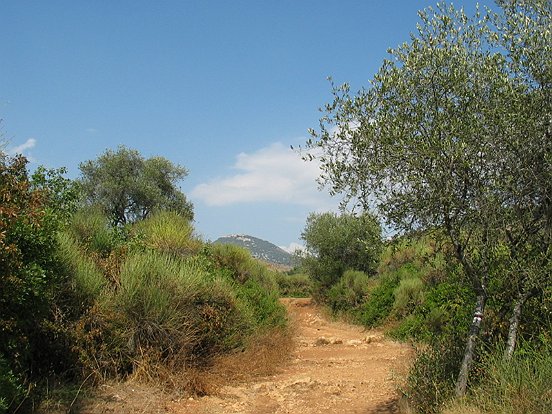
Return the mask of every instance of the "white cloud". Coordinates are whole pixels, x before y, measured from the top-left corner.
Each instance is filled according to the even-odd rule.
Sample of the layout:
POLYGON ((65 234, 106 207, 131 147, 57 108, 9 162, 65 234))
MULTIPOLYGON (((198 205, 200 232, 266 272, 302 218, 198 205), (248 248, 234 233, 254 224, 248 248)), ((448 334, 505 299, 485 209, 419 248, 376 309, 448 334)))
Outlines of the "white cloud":
POLYGON ((210 206, 221 206, 240 203, 263 202, 277 202, 319 208, 336 204, 329 202, 328 194, 318 191, 316 180, 320 173, 319 163, 315 161, 305 163, 296 152, 280 143, 276 143, 252 153, 240 153, 233 168, 239 172, 226 177, 220 177, 199 185, 192 190, 191 196, 204 202, 210 206))
POLYGON ((22 144, 12 148, 8 148, 7 153, 10 155, 21 154, 26 155, 25 153, 26 151, 35 147, 37 141, 33 138, 29 138, 26 142, 22 144))

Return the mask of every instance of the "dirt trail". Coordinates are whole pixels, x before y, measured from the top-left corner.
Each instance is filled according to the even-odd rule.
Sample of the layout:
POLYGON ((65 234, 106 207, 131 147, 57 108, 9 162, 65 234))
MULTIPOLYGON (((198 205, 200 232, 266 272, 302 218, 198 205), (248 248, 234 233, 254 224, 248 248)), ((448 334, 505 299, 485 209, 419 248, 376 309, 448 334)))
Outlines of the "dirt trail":
POLYGON ((296 345, 291 361, 274 375, 248 384, 224 386, 217 395, 172 402, 167 409, 174 414, 196 413, 201 414, 234 413, 269 414, 298 413, 303 414, 326 413, 397 413, 398 409, 394 387, 393 373, 404 372, 412 353, 408 346, 387 340, 379 331, 366 331, 359 327, 344 323, 329 321, 309 299, 285 299, 284 302, 296 327, 296 345))

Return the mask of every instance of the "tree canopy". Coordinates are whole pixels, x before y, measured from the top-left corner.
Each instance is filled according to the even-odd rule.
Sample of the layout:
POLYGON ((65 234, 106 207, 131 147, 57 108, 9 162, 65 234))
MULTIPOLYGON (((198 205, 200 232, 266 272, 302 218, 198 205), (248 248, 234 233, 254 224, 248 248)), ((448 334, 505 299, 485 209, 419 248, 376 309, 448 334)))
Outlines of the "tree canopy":
POLYGON ((193 220, 193 206, 177 186, 178 181, 187 176, 188 172, 185 168, 175 164, 163 157, 154 157, 146 159, 137 151, 121 146, 115 151, 109 149, 95 160, 91 160, 81 163, 79 167, 82 173, 81 184, 87 203, 102 206, 117 226, 146 218, 155 210, 169 210, 174 211, 188 218, 193 220))
MULTIPOLYGON (((505 1, 499 1, 500 13, 477 11, 473 18, 445 3, 420 13, 418 33, 412 35, 410 41, 390 51, 390 56, 366 88, 352 95, 347 84, 334 88, 334 101, 328 104, 318 132, 313 131, 307 146, 321 153, 322 179, 334 193, 342 193, 365 206, 376 204, 381 214, 399 231, 436 229, 447 237, 477 296, 472 327, 457 390, 458 394, 465 392, 467 375, 486 302, 491 278, 499 260, 518 265, 509 268, 540 269, 549 267, 551 251, 552 93, 552 3, 544 0, 505 1), (498 245, 506 251, 499 254, 498 245)), ((544 279, 540 270, 540 276, 518 275, 520 292, 544 279)))
POLYGON ((303 262, 308 272, 319 285, 319 289, 327 289, 337 282, 346 270, 357 270, 370 274, 374 273, 378 263, 382 248, 381 229, 379 222, 372 214, 364 213, 359 215, 345 214, 338 215, 334 213, 327 212, 322 214, 310 213, 302 236, 308 253, 303 262))

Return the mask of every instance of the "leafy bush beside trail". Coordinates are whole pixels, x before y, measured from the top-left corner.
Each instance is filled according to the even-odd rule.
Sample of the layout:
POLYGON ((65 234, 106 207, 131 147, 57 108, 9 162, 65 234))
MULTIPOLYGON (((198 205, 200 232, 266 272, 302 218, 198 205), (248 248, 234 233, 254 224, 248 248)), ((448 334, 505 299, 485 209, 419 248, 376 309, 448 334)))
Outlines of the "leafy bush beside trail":
MULTIPOLYGON (((205 245, 196 238, 187 219, 170 212, 160 212, 129 228, 127 239, 120 243, 103 259, 92 254, 86 255, 87 244, 65 243, 77 262, 89 264, 94 271, 89 272, 95 282, 99 267, 104 269, 104 282, 99 289, 94 289, 92 306, 76 321, 79 360, 85 373, 93 373, 100 378, 107 376, 125 376, 138 373, 147 377, 155 376, 155 370, 160 366, 179 368, 207 366, 215 356, 244 347, 249 337, 257 334, 259 330, 285 326, 286 321, 284 309, 278 302, 277 287, 271 272, 257 262, 245 251, 205 245), (113 260, 112 266, 106 266, 105 261, 113 260)), ((72 266, 73 277, 79 281, 79 266, 72 266)), ((69 287, 80 289, 78 283, 69 287)))

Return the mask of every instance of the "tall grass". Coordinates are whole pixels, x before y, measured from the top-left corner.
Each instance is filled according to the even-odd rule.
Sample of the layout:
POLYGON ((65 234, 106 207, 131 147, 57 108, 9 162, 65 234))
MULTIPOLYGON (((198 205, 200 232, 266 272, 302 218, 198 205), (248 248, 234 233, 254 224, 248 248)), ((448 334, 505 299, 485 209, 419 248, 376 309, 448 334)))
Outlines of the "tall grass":
POLYGON ((92 259, 84 253, 81 247, 70 233, 66 231, 58 233, 58 256, 66 272, 73 291, 76 295, 89 303, 93 302, 107 285, 107 280, 103 274, 92 259))
POLYGON ((154 249, 158 251, 179 256, 189 256, 198 253, 204 245, 195 235, 193 227, 188 219, 175 212, 169 211, 159 211, 146 219, 136 224, 133 229, 138 238, 146 247, 154 249))
POLYGON ((549 414, 552 410, 552 344, 547 344, 541 350, 525 344, 520 351, 518 351, 510 362, 503 359, 503 349, 498 349, 487 356, 482 365, 484 375, 481 382, 465 400, 457 401, 445 412, 449 414, 460 414, 470 410, 483 413, 510 414, 522 413, 527 414, 549 414))
POLYGON ((403 390, 414 413, 423 414, 438 414, 454 394, 454 387, 463 351, 463 342, 461 338, 445 338, 429 346, 419 349, 409 372, 406 386, 403 390))
POLYGON ((120 279, 120 289, 113 298, 113 304, 122 312, 130 330, 129 343, 129 352, 142 351, 154 348, 162 355, 168 358, 175 355, 189 360, 194 354, 207 358, 209 353, 220 352, 239 345, 240 337, 248 333, 251 323, 241 311, 234 290, 230 284, 221 278, 213 278, 198 266, 170 256, 152 251, 131 254, 121 268, 120 279))
POLYGON ((110 227, 109 220, 99 207, 87 207, 79 210, 73 215, 71 224, 68 229, 76 241, 83 246, 90 252, 94 252, 101 256, 107 256, 119 242, 116 229, 110 227))

